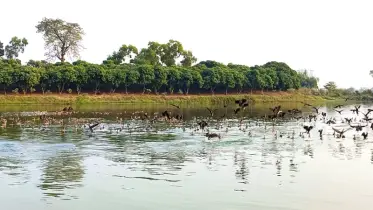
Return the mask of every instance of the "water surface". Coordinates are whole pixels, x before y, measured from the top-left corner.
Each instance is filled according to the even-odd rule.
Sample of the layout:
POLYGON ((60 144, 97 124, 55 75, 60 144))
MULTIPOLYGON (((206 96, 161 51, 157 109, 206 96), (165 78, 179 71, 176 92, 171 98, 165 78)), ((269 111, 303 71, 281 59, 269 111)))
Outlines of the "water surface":
MULTIPOLYGON (((317 122, 306 122, 287 118, 274 121, 264 120, 259 117, 270 113, 269 107, 273 104, 251 106, 237 115, 233 115, 234 104, 224 108, 219 106, 212 119, 207 118, 209 114, 204 107, 185 107, 180 110, 170 107, 109 106, 75 107, 76 113, 69 115, 54 111, 62 110, 63 106, 5 106, 0 109, 2 117, 7 119, 7 126, 0 129, 0 202, 3 208, 9 210, 28 209, 32 210, 45 209, 57 210, 70 208, 77 209, 223 209, 339 209, 371 209, 373 176, 371 130, 364 128, 370 135, 366 141, 361 138, 353 139, 353 135, 360 135, 355 131, 347 131, 345 140, 334 138, 332 127, 340 128, 347 127, 346 123, 342 123, 343 117, 354 117, 358 121, 363 115, 357 116, 348 111, 351 107, 346 107, 342 117, 329 106, 321 108, 320 112, 327 112, 327 118, 336 117, 337 124, 328 126, 319 117, 317 122), (150 117, 167 109, 174 113, 183 114, 185 118, 184 122, 156 122, 152 124, 147 120, 141 120, 145 111, 150 117), (221 135, 221 139, 207 139, 203 134, 207 131, 196 130, 197 124, 203 117, 209 124, 208 129, 221 135), (92 132, 81 126, 97 120, 102 123, 92 132), (310 135, 301 135, 303 124, 310 124, 315 126, 310 135), (39 115, 53 116, 54 120, 48 126, 41 123, 39 115), (318 129, 324 129, 322 141, 318 136, 318 129), (226 120, 216 120, 225 115, 226 120)), ((303 110, 303 116, 308 116, 312 110, 299 104, 282 104, 284 110, 298 108, 303 110)), ((361 110, 365 111, 370 105, 363 105, 361 110)))

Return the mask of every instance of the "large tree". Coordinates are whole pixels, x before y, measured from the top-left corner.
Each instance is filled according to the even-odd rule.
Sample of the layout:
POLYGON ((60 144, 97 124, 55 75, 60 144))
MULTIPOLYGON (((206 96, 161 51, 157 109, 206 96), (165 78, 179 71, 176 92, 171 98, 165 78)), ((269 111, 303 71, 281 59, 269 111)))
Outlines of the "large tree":
POLYGON ((331 81, 327 83, 324 85, 324 87, 328 92, 332 92, 337 89, 337 86, 335 82, 331 81))
POLYGON ((23 38, 24 39, 21 39, 15 36, 16 37, 12 37, 11 41, 9 43, 5 48, 5 54, 7 58, 7 59, 11 59, 18 58, 19 54, 20 53, 24 53, 24 50, 28 43, 27 39, 23 38))
MULTIPOLYGON (((131 62, 133 61, 133 57, 137 55, 138 54, 138 50, 135 46, 131 45, 122 45, 119 49, 118 51, 115 51, 111 54, 113 55, 108 56, 107 61, 113 61, 116 65, 126 62, 126 61, 128 58, 130 63, 131 62)), ((105 65, 105 60, 104 63, 105 65)))
POLYGON ((49 60, 53 60, 56 58, 63 62, 66 60, 66 56, 78 58, 80 54, 80 50, 84 48, 81 43, 84 32, 82 28, 79 24, 66 22, 60 19, 55 19, 43 18, 36 27, 37 29, 37 33, 42 33, 45 44, 46 53, 45 54, 49 60))

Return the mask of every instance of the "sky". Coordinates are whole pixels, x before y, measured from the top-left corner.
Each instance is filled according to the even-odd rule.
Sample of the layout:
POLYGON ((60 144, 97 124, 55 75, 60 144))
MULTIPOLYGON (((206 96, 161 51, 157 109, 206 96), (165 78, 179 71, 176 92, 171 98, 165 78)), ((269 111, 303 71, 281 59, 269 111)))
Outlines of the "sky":
POLYGON ((313 75, 320 78, 320 86, 329 81, 335 81, 338 87, 351 88, 373 87, 373 77, 369 76, 369 71, 373 69, 373 11, 373 1, 369 0, 231 0, 68 0, 61 1, 51 0, 14 0, 12 1, 2 1, 0 16, 1 20, 0 41, 7 44, 13 36, 28 38, 29 44, 20 58, 24 63, 30 59, 39 60, 44 59, 44 44, 41 34, 37 34, 35 26, 44 18, 59 18, 69 22, 80 23, 86 34, 83 40, 84 50, 81 54, 81 59, 94 63, 101 63, 106 57, 123 44, 131 44, 141 48, 145 48, 150 40, 165 43, 171 38, 180 41, 186 50, 191 50, 198 60, 215 60, 226 64, 230 63, 249 65, 261 65, 270 61, 286 62, 293 70, 309 69, 313 71, 313 75))

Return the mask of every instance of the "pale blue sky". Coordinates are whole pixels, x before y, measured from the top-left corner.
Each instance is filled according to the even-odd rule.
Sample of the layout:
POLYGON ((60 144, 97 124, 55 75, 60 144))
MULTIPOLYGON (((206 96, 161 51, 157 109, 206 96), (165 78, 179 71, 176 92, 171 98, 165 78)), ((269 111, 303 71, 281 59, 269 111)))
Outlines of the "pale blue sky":
POLYGON ((314 75, 318 76, 322 84, 332 79, 341 87, 372 87, 373 80, 368 73, 373 67, 373 11, 373 1, 365 0, 254 0, 127 0, 66 0, 62 1, 50 0, 14 0, 1 2, 1 25, 0 40, 6 44, 12 36, 26 37, 29 41, 26 51, 20 58, 24 61, 31 59, 44 59, 43 41, 41 35, 36 33, 35 25, 44 17, 63 19, 70 22, 78 22, 86 32, 83 43, 86 48, 81 54, 83 60, 99 63, 122 44, 132 44, 140 48, 145 47, 148 41, 166 42, 170 39, 180 40, 186 49, 191 50, 199 60, 216 60, 227 64, 228 62, 250 65, 263 64, 269 61, 280 61, 288 63, 293 69, 307 69, 314 70, 314 75))

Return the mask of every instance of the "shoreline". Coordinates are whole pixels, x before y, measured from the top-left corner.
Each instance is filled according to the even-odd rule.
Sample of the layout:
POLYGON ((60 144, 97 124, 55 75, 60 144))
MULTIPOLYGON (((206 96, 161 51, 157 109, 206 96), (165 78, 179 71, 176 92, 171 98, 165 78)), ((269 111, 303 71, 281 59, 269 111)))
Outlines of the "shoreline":
POLYGON ((0 95, 0 104, 5 105, 25 105, 38 104, 42 105, 65 104, 75 105, 82 104, 166 104, 170 103, 183 104, 214 104, 229 103, 235 100, 243 98, 251 99, 255 103, 287 102, 304 102, 308 101, 313 102, 320 102, 335 101, 339 99, 322 98, 324 97, 299 93, 279 92, 266 92, 264 93, 255 93, 251 94, 247 93, 243 94, 217 94, 213 95, 207 94, 196 95, 198 94, 187 95, 171 94, 173 95, 137 94, 122 94, 120 93, 96 95, 92 94, 43 94, 16 94, 0 95))

